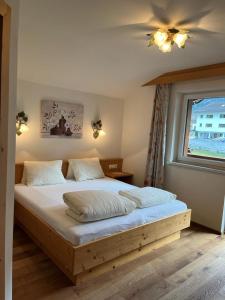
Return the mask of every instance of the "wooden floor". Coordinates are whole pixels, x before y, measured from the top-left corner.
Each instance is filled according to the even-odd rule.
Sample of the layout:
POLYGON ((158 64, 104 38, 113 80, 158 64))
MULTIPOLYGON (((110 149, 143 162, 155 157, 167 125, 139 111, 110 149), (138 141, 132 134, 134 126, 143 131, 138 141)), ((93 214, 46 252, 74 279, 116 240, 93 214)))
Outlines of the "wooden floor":
POLYGON ((69 300, 84 299, 89 300, 100 300, 104 299, 117 300, 138 300, 136 299, 151 300, 160 299, 183 300, 188 299, 192 300, 199 299, 220 300, 225 299, 225 239, 223 240, 217 235, 201 227, 192 226, 192 228, 183 232, 181 239, 142 257, 133 262, 123 266, 114 271, 101 276, 77 288, 72 286, 70 282, 41 251, 33 243, 19 228, 15 228, 14 243, 14 262, 13 266, 14 276, 14 300, 21 300, 25 299, 34 300, 38 299, 69 300))

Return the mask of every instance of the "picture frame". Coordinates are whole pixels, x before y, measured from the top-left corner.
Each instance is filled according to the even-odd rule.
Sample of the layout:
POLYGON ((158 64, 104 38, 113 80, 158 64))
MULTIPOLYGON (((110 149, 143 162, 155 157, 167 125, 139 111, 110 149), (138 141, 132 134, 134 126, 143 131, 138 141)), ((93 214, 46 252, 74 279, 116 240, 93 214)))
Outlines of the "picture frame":
POLYGON ((41 137, 46 138, 82 138, 83 130, 83 122, 84 106, 81 104, 51 100, 41 100, 41 137))

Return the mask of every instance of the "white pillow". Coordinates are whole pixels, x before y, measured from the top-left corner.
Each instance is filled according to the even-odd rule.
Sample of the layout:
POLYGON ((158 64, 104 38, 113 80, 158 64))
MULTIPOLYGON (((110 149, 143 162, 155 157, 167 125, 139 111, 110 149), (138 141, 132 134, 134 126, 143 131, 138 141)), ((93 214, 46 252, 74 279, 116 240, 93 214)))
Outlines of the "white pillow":
MULTIPOLYGON (((88 158, 84 159, 77 159, 69 160, 69 164, 71 167, 73 174, 73 178, 74 176, 75 180, 80 181, 95 179, 102 178, 104 177, 104 173, 102 169, 98 158, 88 158)), ((68 171, 68 175, 70 176, 69 169, 68 171)))
POLYGON ((55 161, 25 161, 24 164, 23 176, 22 183, 33 186, 47 185, 51 185, 65 183, 65 179, 62 173, 62 160, 59 160, 55 161))
POLYGON ((119 194, 135 202, 137 207, 139 208, 143 208, 148 207, 160 205, 170 202, 176 199, 176 195, 164 190, 152 187, 145 187, 141 188, 137 188, 129 190, 119 191, 119 194))

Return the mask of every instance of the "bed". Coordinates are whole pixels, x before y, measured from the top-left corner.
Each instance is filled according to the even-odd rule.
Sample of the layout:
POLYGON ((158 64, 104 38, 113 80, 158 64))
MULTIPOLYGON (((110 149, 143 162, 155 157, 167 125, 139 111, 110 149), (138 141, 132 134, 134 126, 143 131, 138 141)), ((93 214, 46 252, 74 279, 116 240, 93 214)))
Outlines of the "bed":
MULTIPOLYGON (((175 200, 170 203, 143 209, 135 209, 131 214, 99 221, 83 224, 76 221, 65 214, 66 206, 62 199, 63 192, 78 191, 90 189, 100 189, 117 192, 120 190, 128 190, 133 188, 133 186, 108 177, 82 182, 76 182, 72 180, 68 180, 63 184, 33 187, 22 185, 21 180, 23 168, 23 164, 17 164, 16 169, 15 204, 15 217, 17 222, 27 233, 46 253, 71 280, 75 284, 106 271, 113 269, 120 265, 176 239, 180 238, 180 231, 190 225, 190 218, 191 212, 183 201, 175 200)), ((104 171, 106 174, 110 164, 117 164, 118 168, 122 168, 122 160, 102 160, 101 163, 104 171)), ((63 163, 63 171, 65 175, 68 167, 67 161, 63 163)))

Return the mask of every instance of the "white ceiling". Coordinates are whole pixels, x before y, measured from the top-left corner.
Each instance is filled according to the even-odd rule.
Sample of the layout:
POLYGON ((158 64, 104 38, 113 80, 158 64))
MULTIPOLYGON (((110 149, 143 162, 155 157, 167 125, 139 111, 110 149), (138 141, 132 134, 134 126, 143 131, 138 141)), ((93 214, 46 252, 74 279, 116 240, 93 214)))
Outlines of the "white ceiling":
POLYGON ((88 92, 122 98, 130 94, 134 88, 162 73, 184 68, 225 61, 225 0, 169 0, 165 1, 135 0, 21 0, 19 40, 19 78, 35 82, 88 92), (192 39, 188 41, 186 49, 174 49, 172 53, 164 54, 158 51, 155 47, 147 48, 145 36, 148 31, 145 25, 158 26, 164 22, 171 26, 180 22, 183 28, 198 28, 205 29, 200 33, 190 30, 192 39), (208 33, 204 30, 214 31, 218 33, 208 33))

